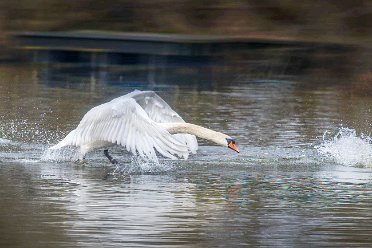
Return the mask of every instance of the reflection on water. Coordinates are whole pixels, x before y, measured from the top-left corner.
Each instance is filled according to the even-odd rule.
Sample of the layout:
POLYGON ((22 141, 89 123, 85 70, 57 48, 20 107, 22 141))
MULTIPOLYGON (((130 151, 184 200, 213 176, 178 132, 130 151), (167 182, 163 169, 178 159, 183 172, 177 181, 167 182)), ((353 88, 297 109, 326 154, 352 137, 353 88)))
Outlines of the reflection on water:
POLYGON ((61 66, 47 67, 37 66, 3 65, 0 69, 0 190, 2 198, 0 205, 0 244, 5 247, 129 247, 138 246, 207 247, 270 246, 300 247, 315 246, 366 247, 371 244, 371 216, 372 182, 370 140, 372 98, 353 92, 353 84, 312 84, 308 78, 297 76, 289 78, 271 76, 269 80, 253 78, 240 67, 227 67, 184 68, 180 67, 158 68, 116 67, 93 70, 61 66), (145 166, 118 147, 113 147, 112 154, 121 161, 121 168, 113 168, 99 151, 89 154, 86 165, 78 165, 66 159, 60 161, 40 160, 46 148, 55 143, 77 125, 84 113, 92 107, 135 89, 154 89, 187 121, 227 133, 236 138, 242 153, 236 154, 221 147, 213 147, 201 140, 201 150, 186 161, 162 161, 160 167, 145 166), (323 132, 337 133, 341 124, 354 129, 356 134, 348 145, 358 145, 362 140, 369 157, 357 165, 341 157, 336 158, 319 153, 316 147, 340 144, 341 137, 323 144, 323 132))
POLYGON ((254 168, 245 167, 241 164, 233 167, 226 164, 218 164, 214 166, 195 166, 192 160, 185 165, 175 165, 174 171, 165 174, 133 175, 113 180, 103 180, 106 171, 103 167, 87 168, 80 168, 70 164, 56 165, 50 164, 1 166, 3 199, 1 205, 3 226, 0 231, 7 240, 2 240, 2 244, 15 244, 26 245, 32 239, 34 247, 42 247, 44 242, 66 246, 113 246, 118 245, 139 246, 161 245, 184 246, 257 245, 261 246, 316 245, 332 245, 358 244, 362 246, 369 244, 370 222, 371 174, 356 168, 332 166, 333 171, 315 166, 315 168, 276 167, 254 168))

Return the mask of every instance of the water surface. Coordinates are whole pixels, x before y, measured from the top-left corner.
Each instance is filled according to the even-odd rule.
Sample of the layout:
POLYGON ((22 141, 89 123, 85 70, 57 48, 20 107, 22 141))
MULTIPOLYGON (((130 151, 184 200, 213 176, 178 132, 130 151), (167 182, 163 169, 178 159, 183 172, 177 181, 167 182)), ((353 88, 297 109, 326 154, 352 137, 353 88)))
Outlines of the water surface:
POLYGON ((118 67, 95 69, 63 66, 1 65, 0 70, 0 244, 5 247, 235 247, 243 246, 326 247, 369 247, 372 243, 372 180, 371 115, 372 99, 369 95, 354 93, 352 82, 321 84, 300 77, 254 78, 239 67, 238 71, 223 67, 210 67, 192 68, 175 67, 155 69, 127 68, 118 67), (154 90, 170 104, 186 121, 224 132, 236 138, 241 153, 237 154, 228 149, 200 140, 201 149, 187 160, 162 160, 160 165, 144 163, 116 146, 111 152, 121 163, 120 168, 113 168, 100 151, 89 154, 84 165, 75 164, 71 159, 73 151, 67 151, 58 162, 45 156, 45 149, 56 143, 78 124, 84 113, 94 106, 134 90, 154 90))

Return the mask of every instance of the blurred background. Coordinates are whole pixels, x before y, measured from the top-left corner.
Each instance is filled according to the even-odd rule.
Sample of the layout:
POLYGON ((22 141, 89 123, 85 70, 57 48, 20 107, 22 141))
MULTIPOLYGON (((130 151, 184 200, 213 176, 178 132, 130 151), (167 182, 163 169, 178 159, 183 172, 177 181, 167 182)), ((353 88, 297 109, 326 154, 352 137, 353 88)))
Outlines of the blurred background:
MULTIPOLYGON (((18 1, 2 0, 0 4, 0 59, 5 60, 10 60, 20 54, 13 49, 17 43, 15 36, 16 32, 33 31, 101 31, 170 34, 197 35, 215 35, 238 38, 243 40, 258 39, 281 41, 299 41, 320 44, 337 45, 336 52, 331 49, 321 50, 311 54, 301 51, 283 55, 282 51, 275 59, 279 59, 281 64, 291 63, 296 60, 295 64, 287 66, 297 69, 307 69, 311 75, 317 74, 316 79, 324 79, 324 67, 328 67, 327 76, 340 80, 354 81, 354 87, 364 94, 371 93, 371 54, 372 34, 371 30, 372 16, 372 2, 367 0, 320 1, 272 0, 261 1, 253 0, 214 1, 206 0, 162 0, 156 1, 140 0, 136 1, 124 0, 101 1, 95 0, 66 1, 60 0, 22 0, 18 1), (323 69, 319 75, 319 68, 323 69)), ((244 61, 254 53, 248 52, 248 56, 238 56, 240 52, 223 59, 237 61, 243 57, 244 61)), ((266 58, 266 54, 259 54, 260 57, 266 58)), ((276 52, 267 51, 274 56, 276 52)))
POLYGON ((91 0, 68 1, 58 0, 23 0, 17 1, 3 0, 0 4, 1 29, 3 33, 11 31, 60 31, 81 29, 141 32, 197 34, 208 34, 231 35, 246 37, 258 37, 288 39, 304 39, 314 41, 329 41, 347 43, 369 44, 371 40, 372 5, 371 1, 363 0, 318 1, 310 0, 301 1, 291 0, 215 0, 160 0, 156 1, 142 0, 135 1, 127 0, 113 0, 109 1, 91 0))

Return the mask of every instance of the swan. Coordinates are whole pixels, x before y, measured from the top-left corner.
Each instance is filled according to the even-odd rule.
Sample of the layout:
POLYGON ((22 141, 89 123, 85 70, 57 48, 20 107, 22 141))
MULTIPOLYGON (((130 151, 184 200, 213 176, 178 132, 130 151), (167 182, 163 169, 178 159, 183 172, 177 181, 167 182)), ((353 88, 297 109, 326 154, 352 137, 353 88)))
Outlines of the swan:
POLYGON ((50 148, 53 150, 62 148, 66 146, 74 146, 79 147, 79 160, 83 160, 85 155, 89 152, 96 149, 104 148, 104 155, 108 158, 111 163, 115 164, 118 162, 111 157, 108 151, 108 147, 115 144, 125 147, 127 151, 153 161, 158 161, 156 151, 165 157, 172 159, 182 158, 187 159, 190 152, 195 154, 198 148, 198 144, 195 136, 211 141, 217 144, 231 149, 239 153, 239 151, 235 144, 235 140, 228 135, 218 132, 193 124, 187 123, 160 97, 154 91, 142 91, 136 90, 132 92, 114 99, 109 102, 94 107, 85 114, 76 129, 72 130, 66 137, 57 144, 50 148))

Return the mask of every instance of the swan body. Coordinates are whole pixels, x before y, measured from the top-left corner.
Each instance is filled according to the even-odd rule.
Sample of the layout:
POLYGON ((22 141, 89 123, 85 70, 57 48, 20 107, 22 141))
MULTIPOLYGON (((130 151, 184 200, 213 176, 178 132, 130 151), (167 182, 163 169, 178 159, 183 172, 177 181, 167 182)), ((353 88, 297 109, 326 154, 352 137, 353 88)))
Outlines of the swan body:
MULTIPOLYGON (((173 159, 182 158, 187 159, 190 153, 195 153, 198 148, 198 144, 195 136, 209 140, 222 146, 226 146, 238 152, 239 152, 235 145, 235 141, 229 136, 197 125, 187 123, 161 98, 155 92, 149 91, 142 91, 136 90, 128 94, 117 98, 109 102, 97 106, 88 111, 82 119, 76 129, 72 130, 64 139, 49 149, 59 149, 66 146, 76 146, 80 148, 79 159, 83 159, 86 153, 99 148, 106 148, 115 144, 123 146, 130 152, 153 161, 157 161, 157 156, 156 151, 165 157, 173 159)), ((109 154, 105 149, 105 154, 111 162, 115 162, 109 154)))

